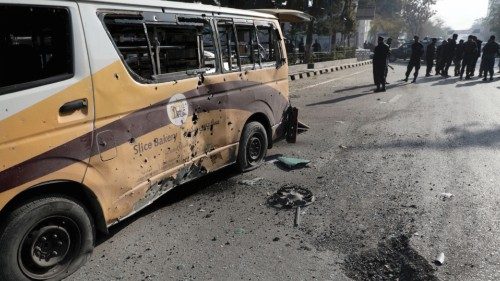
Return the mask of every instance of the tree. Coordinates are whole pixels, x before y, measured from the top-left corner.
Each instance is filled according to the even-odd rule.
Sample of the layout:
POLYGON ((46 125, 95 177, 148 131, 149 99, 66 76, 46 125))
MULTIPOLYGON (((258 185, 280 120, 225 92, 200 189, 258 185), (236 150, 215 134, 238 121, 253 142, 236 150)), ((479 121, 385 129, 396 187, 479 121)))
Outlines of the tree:
POLYGON ((375 16, 371 23, 370 35, 372 39, 376 39, 379 34, 385 34, 390 37, 397 39, 401 34, 403 30, 404 23, 401 17, 402 4, 402 0, 373 0, 372 4, 375 4, 375 16))
POLYGON ((436 2, 436 0, 404 0, 403 2, 402 17, 406 25, 406 29, 410 35, 414 35, 421 36, 422 30, 423 25, 428 22, 435 12, 432 7, 436 2))
POLYGON ((436 18, 436 19, 425 22, 422 26, 422 30, 421 32, 423 36, 427 36, 432 38, 435 37, 440 37, 445 38, 449 37, 449 32, 451 29, 450 27, 445 25, 444 21, 440 18, 436 18))
POLYGON ((488 17, 486 18, 486 22, 490 28, 490 32, 497 35, 497 37, 500 37, 500 5, 491 5, 488 17))

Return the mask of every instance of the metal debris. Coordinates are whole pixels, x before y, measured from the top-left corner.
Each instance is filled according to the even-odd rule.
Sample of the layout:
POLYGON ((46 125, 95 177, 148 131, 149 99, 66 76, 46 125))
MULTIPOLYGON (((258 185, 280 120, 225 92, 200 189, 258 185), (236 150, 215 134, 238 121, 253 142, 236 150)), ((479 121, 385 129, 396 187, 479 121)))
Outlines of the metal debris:
POLYGON ((286 168, 291 169, 301 168, 307 166, 310 162, 310 160, 296 158, 284 157, 278 157, 277 159, 279 163, 286 167, 286 168))
POLYGON ((453 198, 453 194, 449 193, 441 193, 440 196, 443 201, 447 201, 446 200, 451 198, 452 196, 453 198))
POLYGON ((439 266, 443 265, 445 260, 445 256, 444 253, 440 253, 434 261, 435 264, 439 266))
POLYGON ((242 180, 237 183, 248 186, 253 186, 255 185, 262 180, 264 179, 259 177, 257 178, 255 178, 251 180, 242 180))
POLYGON ((286 185, 281 187, 277 192, 270 196, 267 200, 268 205, 275 208, 286 209, 297 207, 304 207, 309 205, 315 201, 315 197, 313 195, 311 191, 302 187, 295 185, 286 185))
POLYGON ((301 209, 300 206, 298 206, 296 207, 295 218, 294 223, 294 227, 298 227, 300 224, 300 213, 301 209))
POLYGON ((246 233, 245 229, 241 228, 236 228, 238 229, 235 229, 234 233, 238 235, 241 235, 246 233))

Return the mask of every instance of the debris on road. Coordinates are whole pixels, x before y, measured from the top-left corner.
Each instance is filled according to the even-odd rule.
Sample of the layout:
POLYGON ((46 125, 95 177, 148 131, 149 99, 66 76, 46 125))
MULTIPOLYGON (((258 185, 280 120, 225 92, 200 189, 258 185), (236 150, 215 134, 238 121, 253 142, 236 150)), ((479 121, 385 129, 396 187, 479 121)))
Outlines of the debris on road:
POLYGON ((451 198, 452 196, 453 198, 453 194, 449 193, 441 193, 440 196, 443 201, 445 201, 451 198))
POLYGON ((348 147, 344 145, 339 145, 339 148, 343 149, 347 149, 348 147))
POLYGON ((439 266, 443 265, 445 260, 445 256, 444 253, 440 253, 434 261, 435 264, 439 266))
POLYGON ((284 157, 277 157, 278 163, 279 163, 289 169, 296 169, 306 167, 310 162, 310 160, 302 159, 298 158, 284 157))
POLYGON ((248 186, 254 186, 259 182, 263 180, 263 178, 257 177, 259 178, 255 178, 251 180, 242 180, 237 183, 240 184, 248 186))
POLYGON ((238 228, 234 230, 234 233, 238 235, 241 235, 246 233, 245 229, 241 228, 238 228))
POLYGON ((294 223, 294 227, 298 227, 300 224, 300 213, 301 209, 300 206, 298 206, 296 207, 295 218, 294 223))
POLYGON ((286 209, 290 209, 296 207, 304 207, 309 205, 315 201, 315 198, 310 190, 304 188, 296 185, 286 185, 281 187, 278 191, 269 197, 267 201, 268 205, 275 208, 286 209))

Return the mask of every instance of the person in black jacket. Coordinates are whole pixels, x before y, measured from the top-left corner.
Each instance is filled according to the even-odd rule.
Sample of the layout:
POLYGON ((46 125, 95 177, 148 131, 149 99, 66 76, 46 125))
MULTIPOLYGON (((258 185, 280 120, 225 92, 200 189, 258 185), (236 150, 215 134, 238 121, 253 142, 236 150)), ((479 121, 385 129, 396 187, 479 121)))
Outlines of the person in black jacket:
POLYGON ((440 75, 443 69, 444 57, 444 53, 446 49, 447 41, 445 40, 443 40, 441 44, 442 45, 437 46, 436 57, 436 69, 435 67, 436 74, 434 75, 440 75))
POLYGON ((411 47, 412 48, 412 52, 411 54, 409 63, 407 68, 406 77, 403 81, 408 82, 408 78, 413 68, 415 68, 414 77, 412 83, 415 83, 418 76, 418 74, 421 64, 421 58, 424 52, 424 48, 422 44, 419 42, 419 38, 418 36, 414 36, 414 42, 411 47))
MULTIPOLYGON (((390 84, 387 82, 388 68, 389 64, 388 66, 389 61, 388 63, 387 61, 387 65, 386 65, 384 78, 385 80, 385 84, 390 84)), ((386 41, 387 46, 388 44, 389 50, 391 50, 392 40, 392 38, 388 38, 386 41)), ((389 52, 388 61, 389 59, 390 54, 389 52)))
POLYGON ((481 53, 482 45, 483 41, 479 40, 476 36, 473 36, 473 38, 476 44, 477 50, 475 59, 474 59, 472 71, 470 76, 472 77, 475 76, 475 72, 477 63, 479 58, 481 57, 481 53))
POLYGON ((445 63, 444 70, 442 74, 443 77, 447 78, 449 77, 448 72, 453 60, 455 56, 456 48, 457 44, 456 41, 458 37, 458 35, 453 33, 453 37, 448 39, 448 42, 445 54, 445 63))
POLYGON ((434 65, 434 61, 436 57, 436 53, 437 47, 436 49, 437 38, 432 38, 432 42, 427 46, 426 51, 426 64, 427 66, 426 71, 426 75, 424 76, 428 77, 431 76, 431 72, 434 65))
POLYGON ((385 72, 387 65, 389 55, 390 51, 389 46, 384 43, 384 37, 378 37, 378 43, 377 48, 376 46, 374 50, 373 61, 373 72, 374 82, 377 88, 376 88, 375 92, 385 92, 386 90, 385 72))
POLYGON ((464 45, 464 40, 460 40, 459 44, 457 45, 454 60, 455 67, 454 72, 454 76, 456 77, 460 75, 461 64, 463 59, 464 45))
POLYGON ((466 70, 466 75, 465 79, 470 79, 473 69, 475 60, 477 56, 477 47, 476 43, 473 38, 475 36, 469 35, 468 40, 464 45, 464 54, 463 59, 460 76, 460 80, 464 79, 463 78, 464 70, 466 70))
POLYGON ((500 46, 495 41, 495 36, 491 36, 488 42, 483 49, 482 61, 482 65, 484 70, 484 77, 483 81, 487 81, 487 76, 489 72, 490 75, 490 81, 493 81, 494 68, 495 64, 495 57, 497 54, 500 55, 500 46))

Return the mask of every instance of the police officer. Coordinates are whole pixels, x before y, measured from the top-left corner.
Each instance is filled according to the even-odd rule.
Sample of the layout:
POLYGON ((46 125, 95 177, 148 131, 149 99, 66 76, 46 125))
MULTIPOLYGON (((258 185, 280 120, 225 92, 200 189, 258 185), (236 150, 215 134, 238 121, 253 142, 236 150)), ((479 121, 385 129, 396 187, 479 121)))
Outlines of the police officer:
MULTIPOLYGON (((386 66, 385 71, 384 80, 385 78, 385 84, 390 84, 387 82, 388 68, 388 63, 390 62, 388 61, 386 66)), ((386 41, 387 46, 388 44, 389 50, 391 50, 392 40, 392 38, 388 38, 386 41)), ((388 58, 388 59, 389 60, 390 52, 388 58)))
POLYGON ((463 59, 464 45, 464 40, 460 40, 459 44, 457 45, 454 60, 455 67, 454 72, 454 76, 456 77, 460 75, 461 64, 463 59))
POLYGON ((425 77, 429 77, 431 76, 431 72, 434 65, 434 61, 436 57, 436 53, 437 47, 436 49, 437 38, 432 38, 432 39, 431 43, 427 46, 426 51, 426 66, 427 64, 426 73, 425 77))
POLYGON ((458 37, 458 35, 457 34, 453 34, 452 38, 448 39, 448 42, 445 55, 445 63, 444 70, 442 74, 443 77, 447 78, 449 77, 448 73, 452 62, 455 56, 456 46, 457 45, 456 41, 458 37))
POLYGON ((385 92, 386 90, 385 72, 387 67, 387 63, 390 51, 389 46, 384 43, 384 37, 378 37, 378 45, 374 48, 373 63, 373 72, 374 82, 377 88, 376 88, 375 92, 385 92))
POLYGON ((424 52, 424 48, 422 44, 419 42, 419 38, 418 36, 414 36, 414 42, 411 47, 412 51, 410 58, 410 60, 407 68, 406 77, 403 81, 408 82, 408 78, 413 68, 415 68, 414 77, 412 83, 415 83, 418 76, 418 74, 421 64, 420 60, 424 52))
POLYGON ((482 62, 483 67, 484 71, 484 76, 483 81, 487 81, 487 76, 489 72, 490 75, 490 81, 493 81, 494 68, 495 62, 495 57, 497 54, 500 55, 500 47, 495 41, 495 36, 491 36, 488 42, 483 49, 482 62))
POLYGON ((464 70, 466 71, 466 75, 465 79, 469 80, 473 71, 474 63, 477 56, 477 46, 472 35, 468 35, 468 41, 464 43, 464 53, 463 60, 461 68, 460 79, 461 81, 463 78, 464 70))
POLYGON ((436 70, 436 75, 440 75, 443 69, 444 56, 444 52, 446 51, 447 40, 443 40, 441 44, 437 47, 436 56, 436 65, 435 72, 436 70))
POLYGON ((473 63, 472 71, 470 76, 472 77, 475 76, 475 72, 478 59, 481 57, 481 53, 482 43, 484 43, 475 36, 473 36, 473 38, 476 44, 477 49, 476 56, 473 63))

